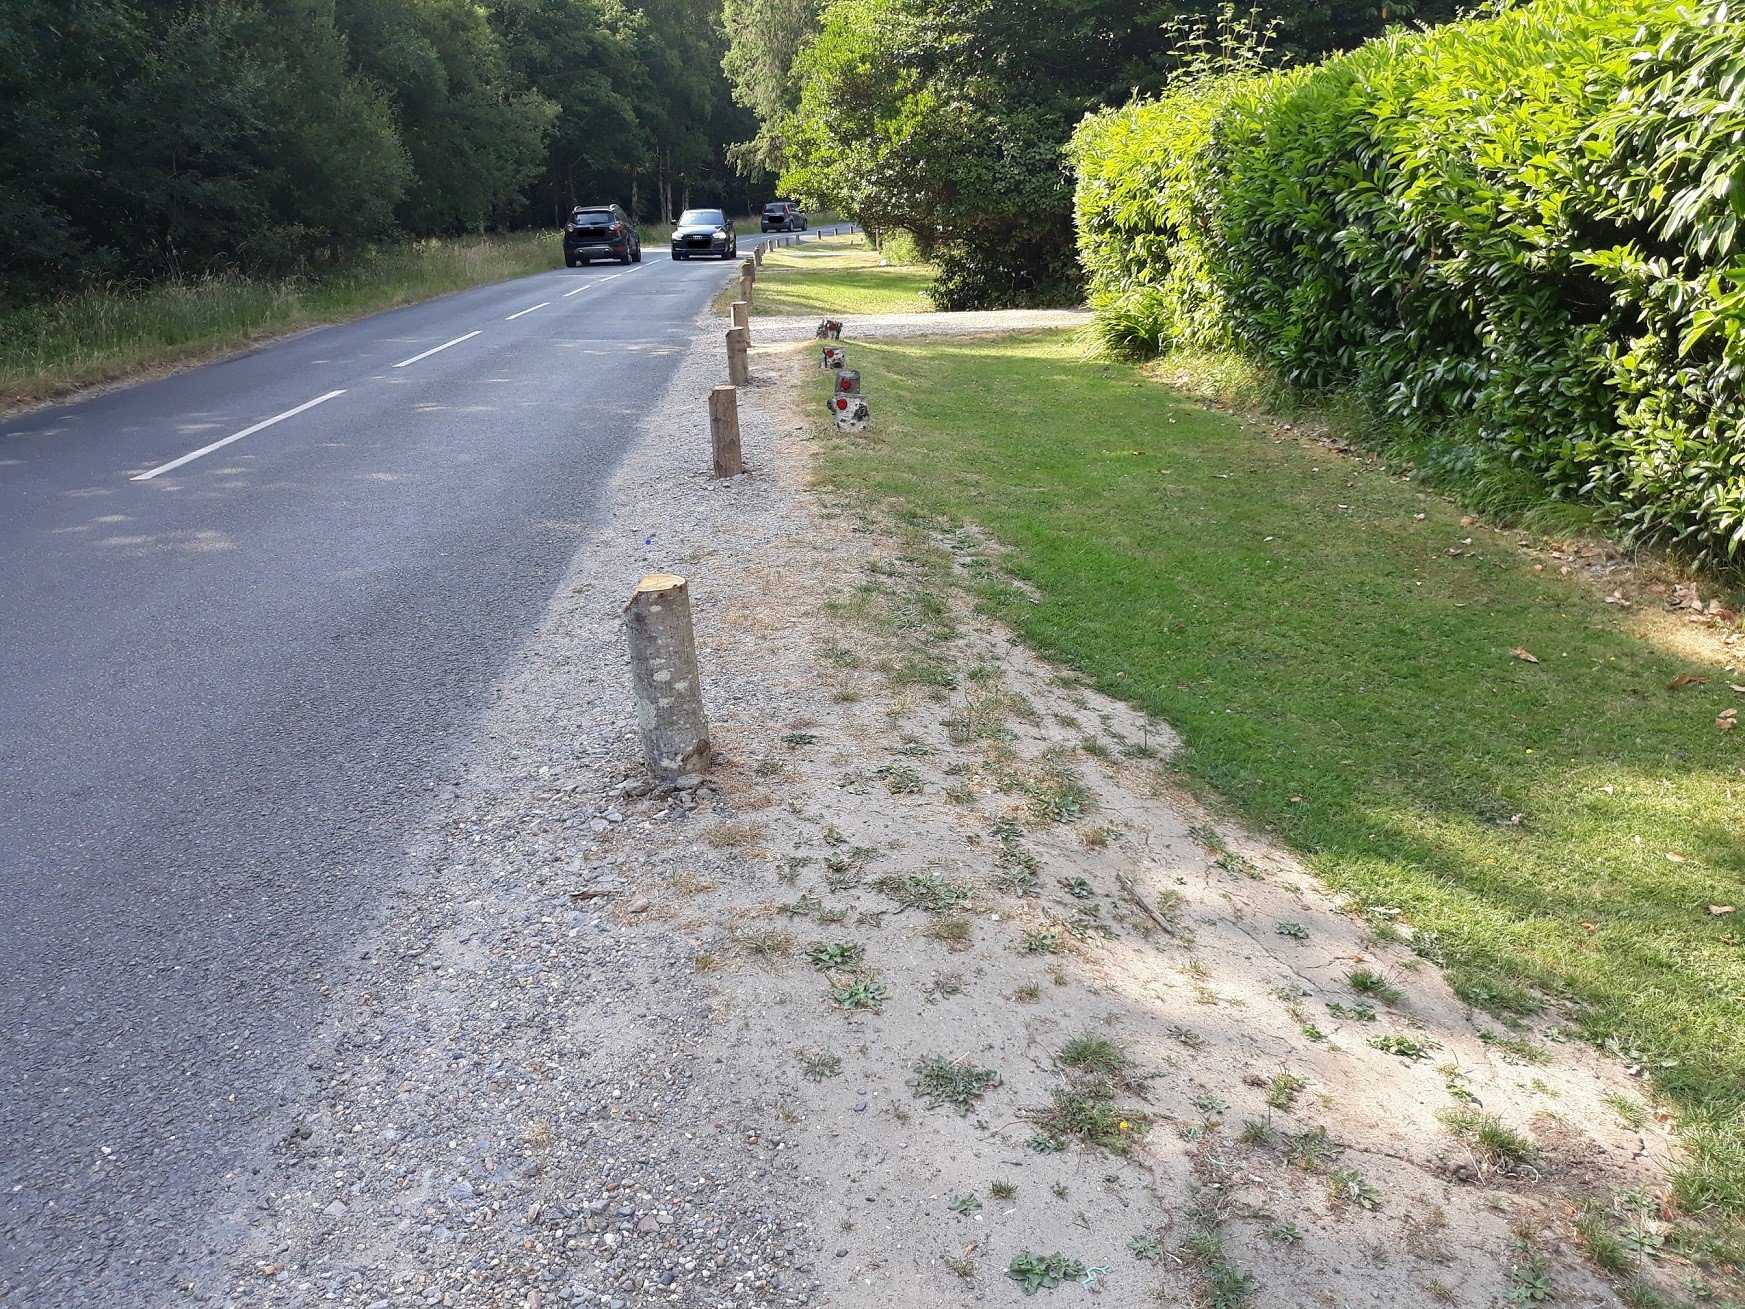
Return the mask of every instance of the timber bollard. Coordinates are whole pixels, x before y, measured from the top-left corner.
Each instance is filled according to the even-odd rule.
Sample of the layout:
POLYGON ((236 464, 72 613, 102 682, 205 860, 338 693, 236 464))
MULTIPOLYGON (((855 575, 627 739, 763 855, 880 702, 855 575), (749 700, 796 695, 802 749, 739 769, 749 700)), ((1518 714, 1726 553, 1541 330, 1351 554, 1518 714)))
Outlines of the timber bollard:
POLYGON ((753 256, 753 261, 756 266, 761 267, 765 251, 765 247, 763 243, 759 243, 754 249, 753 256))
POLYGON ((745 328, 749 333, 749 304, 744 300, 732 302, 731 309, 733 326, 737 328, 745 328))
POLYGON ((740 298, 749 308, 754 302, 754 286, 753 279, 750 274, 742 274, 740 282, 740 298))
POLYGON ((668 782, 707 767, 711 753, 709 730, 702 702, 686 580, 669 574, 651 574, 643 578, 623 610, 629 648, 633 691, 645 762, 652 775, 668 782))
POLYGON ((737 392, 735 386, 717 386, 711 390, 709 398, 709 411, 714 470, 715 477, 734 477, 744 472, 737 406, 737 392))
POLYGON ((753 258, 749 257, 742 261, 740 267, 742 280, 747 279, 755 281, 756 273, 756 264, 753 258))
POLYGON ((746 329, 736 327, 728 329, 725 335, 728 364, 729 382, 735 387, 747 385, 750 380, 748 357, 749 333, 746 329))

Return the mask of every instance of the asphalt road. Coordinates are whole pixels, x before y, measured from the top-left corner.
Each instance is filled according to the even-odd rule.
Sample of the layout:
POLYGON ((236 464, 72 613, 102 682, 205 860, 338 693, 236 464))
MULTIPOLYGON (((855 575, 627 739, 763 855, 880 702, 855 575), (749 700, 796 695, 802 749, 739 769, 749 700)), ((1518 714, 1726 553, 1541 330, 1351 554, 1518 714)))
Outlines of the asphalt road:
POLYGON ((726 268, 710 260, 675 264, 651 249, 642 265, 559 269, 307 334, 222 362, 0 424, 0 1229, 0 1305, 172 1304, 211 1245, 210 1210, 229 1173, 248 1170, 242 1143, 293 1105, 305 1076, 293 1053, 320 1011, 322 987, 367 922, 440 783, 444 748, 466 726, 511 652, 537 623, 642 416, 657 400, 726 268))

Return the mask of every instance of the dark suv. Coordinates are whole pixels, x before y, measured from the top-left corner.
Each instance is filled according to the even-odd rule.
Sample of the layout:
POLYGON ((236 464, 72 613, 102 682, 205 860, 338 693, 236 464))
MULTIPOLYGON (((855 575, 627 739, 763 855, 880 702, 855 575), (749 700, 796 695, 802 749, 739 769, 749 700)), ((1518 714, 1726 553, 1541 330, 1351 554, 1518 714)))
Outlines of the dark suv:
POLYGON ((565 225, 563 242, 565 262, 569 268, 588 264, 595 258, 613 258, 622 263, 642 262, 642 250, 639 236, 633 223, 625 212, 615 205, 576 208, 565 225))
POLYGON ((808 224, 807 216, 797 203, 785 201, 772 201, 764 206, 761 217, 761 230, 766 233, 773 231, 782 231, 786 232, 807 230, 808 224))

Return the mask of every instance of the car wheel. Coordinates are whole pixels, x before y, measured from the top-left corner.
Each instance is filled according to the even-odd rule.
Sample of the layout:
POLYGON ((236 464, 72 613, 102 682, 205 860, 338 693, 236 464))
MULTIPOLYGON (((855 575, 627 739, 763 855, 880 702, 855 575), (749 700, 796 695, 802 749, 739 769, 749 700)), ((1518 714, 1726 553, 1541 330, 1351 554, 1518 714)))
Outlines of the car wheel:
POLYGON ((632 262, 640 264, 643 258, 643 252, 641 246, 638 244, 635 249, 632 258, 632 262))
POLYGON ((674 261, 683 261, 689 257, 683 253, 675 252, 671 256, 674 261))
POLYGON ((565 255, 565 265, 569 268, 575 268, 577 265, 577 261, 573 256, 565 255))

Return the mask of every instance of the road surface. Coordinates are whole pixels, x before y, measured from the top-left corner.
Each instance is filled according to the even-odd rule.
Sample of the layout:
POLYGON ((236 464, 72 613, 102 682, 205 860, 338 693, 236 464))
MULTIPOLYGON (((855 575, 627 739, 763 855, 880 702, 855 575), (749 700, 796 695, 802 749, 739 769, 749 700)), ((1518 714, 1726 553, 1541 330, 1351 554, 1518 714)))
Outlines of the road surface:
POLYGON ((0 1305, 174 1304, 209 1242, 208 1211, 226 1173, 250 1168, 240 1143, 292 1104, 309 1070, 294 1066, 299 1037, 317 1017, 327 977, 342 966, 442 783, 443 746, 465 727, 515 646, 531 632, 597 510, 610 473, 694 336, 696 316, 729 273, 712 260, 676 264, 651 250, 642 265, 559 269, 291 338, 247 355, 0 424, 0 1056, 0 1305))

